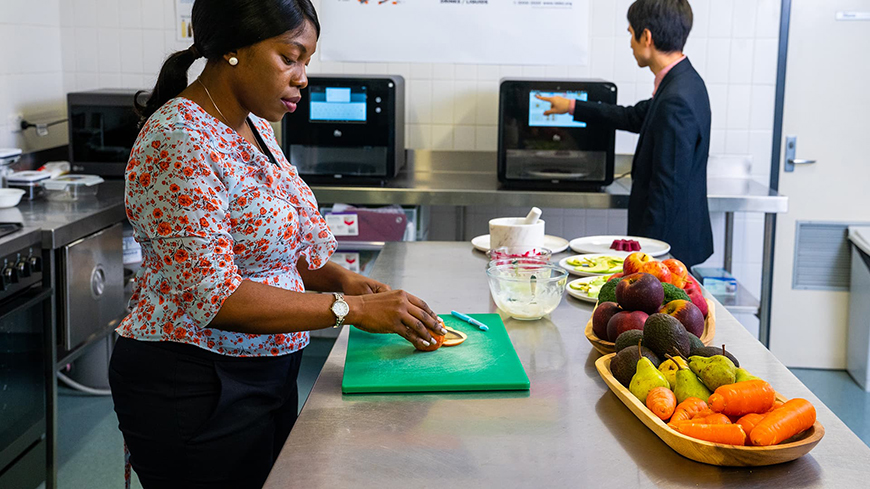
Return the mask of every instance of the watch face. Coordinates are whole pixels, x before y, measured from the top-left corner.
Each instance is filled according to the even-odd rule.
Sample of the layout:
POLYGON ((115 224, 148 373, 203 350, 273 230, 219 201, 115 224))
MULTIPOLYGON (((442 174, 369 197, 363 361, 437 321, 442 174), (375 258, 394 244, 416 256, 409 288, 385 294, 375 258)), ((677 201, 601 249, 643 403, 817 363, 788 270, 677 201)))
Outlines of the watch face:
POLYGON ((335 315, 341 317, 346 316, 349 311, 349 307, 347 303, 342 301, 335 301, 332 306, 332 310, 335 315))

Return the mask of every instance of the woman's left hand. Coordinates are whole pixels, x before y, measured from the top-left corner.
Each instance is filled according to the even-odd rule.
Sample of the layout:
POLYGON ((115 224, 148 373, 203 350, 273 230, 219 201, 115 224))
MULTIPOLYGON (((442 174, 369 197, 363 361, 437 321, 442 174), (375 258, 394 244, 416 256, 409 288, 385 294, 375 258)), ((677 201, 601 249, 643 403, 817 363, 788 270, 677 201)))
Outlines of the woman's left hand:
POLYGON ((392 289, 389 286, 380 282, 353 272, 347 274, 342 283, 342 292, 346 295, 363 295, 389 291, 392 289))

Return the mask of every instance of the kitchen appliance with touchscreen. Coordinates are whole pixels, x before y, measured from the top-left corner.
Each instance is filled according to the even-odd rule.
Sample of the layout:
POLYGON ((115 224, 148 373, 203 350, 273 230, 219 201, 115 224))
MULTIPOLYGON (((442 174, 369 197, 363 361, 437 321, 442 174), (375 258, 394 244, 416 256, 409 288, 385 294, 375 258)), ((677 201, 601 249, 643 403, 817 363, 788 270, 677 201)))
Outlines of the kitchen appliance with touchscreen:
POLYGON ((324 75, 309 77, 296 111, 285 115, 283 122, 283 149, 288 158, 307 182, 326 184, 360 184, 383 183, 397 174, 405 162, 404 137, 404 78, 396 75, 379 76, 324 75))
POLYGON ((565 98, 614 104, 618 95, 615 84, 601 80, 563 80, 503 79, 500 85, 499 106, 498 178, 504 188, 555 190, 596 190, 613 182, 615 130, 612 126, 594 122, 576 121, 571 114, 543 115, 552 105, 538 97, 560 96, 565 98))
POLYGON ((85 173, 109 177, 123 177, 132 148, 139 132, 139 118, 134 107, 134 98, 137 90, 129 89, 100 89, 88 91, 68 93, 67 98, 69 125, 69 159, 73 173, 85 173))

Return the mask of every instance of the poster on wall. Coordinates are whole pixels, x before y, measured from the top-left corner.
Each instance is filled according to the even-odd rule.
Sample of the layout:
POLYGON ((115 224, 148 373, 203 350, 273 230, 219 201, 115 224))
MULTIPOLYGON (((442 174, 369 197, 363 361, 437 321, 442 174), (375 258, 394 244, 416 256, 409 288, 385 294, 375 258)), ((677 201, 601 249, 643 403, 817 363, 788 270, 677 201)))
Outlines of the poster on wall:
POLYGON ((533 65, 586 65, 588 61, 588 0, 322 0, 319 12, 322 29, 320 40, 321 61, 451 63, 533 65))
POLYGON ((188 41, 192 42, 193 38, 193 33, 191 19, 194 0, 176 0, 175 5, 176 9, 175 24, 174 29, 176 32, 176 37, 178 41, 188 41))

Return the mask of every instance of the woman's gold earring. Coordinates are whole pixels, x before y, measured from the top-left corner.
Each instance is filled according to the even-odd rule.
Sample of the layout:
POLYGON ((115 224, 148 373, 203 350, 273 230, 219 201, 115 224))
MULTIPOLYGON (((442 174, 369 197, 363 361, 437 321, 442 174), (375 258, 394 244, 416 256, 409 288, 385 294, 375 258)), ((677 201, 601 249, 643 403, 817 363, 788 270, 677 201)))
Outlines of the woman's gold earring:
POLYGON ((234 66, 238 65, 239 62, 237 58, 235 57, 231 57, 228 59, 228 63, 232 66, 234 66))

